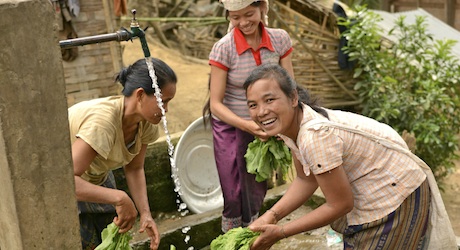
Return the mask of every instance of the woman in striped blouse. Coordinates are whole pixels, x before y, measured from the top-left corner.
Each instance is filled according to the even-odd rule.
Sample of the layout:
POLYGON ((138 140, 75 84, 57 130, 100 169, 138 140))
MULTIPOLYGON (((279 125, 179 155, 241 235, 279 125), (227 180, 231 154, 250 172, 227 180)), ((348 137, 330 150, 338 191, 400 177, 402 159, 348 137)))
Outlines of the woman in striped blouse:
MULTIPOLYGON (((432 247, 433 237, 429 233, 435 217, 445 210, 440 197, 436 183, 428 166, 409 151, 405 142, 397 132, 389 126, 367 117, 353 113, 322 108, 311 98, 306 90, 299 87, 284 69, 275 64, 259 66, 249 77, 243 85, 247 92, 247 103, 251 117, 268 136, 279 135, 292 150, 297 176, 281 199, 249 227, 253 231, 263 232, 250 249, 268 249, 280 239, 331 224, 333 229, 343 234, 344 249, 455 249, 455 241, 439 240, 443 247, 432 247), (327 202, 310 212, 281 226, 276 225, 279 220, 305 203, 319 187, 325 196, 327 202)), ((440 226, 445 235, 453 234, 448 217, 440 226)))

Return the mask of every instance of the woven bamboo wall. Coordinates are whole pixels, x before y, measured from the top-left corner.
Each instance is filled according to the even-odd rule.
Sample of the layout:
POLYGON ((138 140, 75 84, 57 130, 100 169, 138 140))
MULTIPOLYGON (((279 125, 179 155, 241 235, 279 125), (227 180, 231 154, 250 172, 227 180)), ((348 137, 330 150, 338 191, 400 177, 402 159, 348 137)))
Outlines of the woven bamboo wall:
MULTIPOLYGON (((119 42, 114 41, 104 43, 80 46, 78 48, 78 57, 73 61, 69 62, 63 61, 63 65, 65 74, 66 92, 69 106, 81 101, 116 94, 118 93, 119 87, 114 81, 114 76, 122 68, 121 48, 119 42)), ((107 0, 91 1, 93 0, 80 0, 80 12, 78 16, 72 20, 75 29, 79 37, 84 37, 104 34, 116 32, 120 27, 114 28, 115 22, 111 1, 107 0)))
POLYGON ((320 97, 322 105, 329 108, 341 108, 359 105, 358 97, 353 89, 355 81, 352 77, 352 72, 348 70, 341 70, 338 64, 339 34, 335 17, 331 11, 326 9, 321 6, 314 6, 312 2, 290 1, 285 4, 279 1, 275 1, 273 8, 278 15, 275 15, 276 21, 280 27, 285 29, 290 33, 293 43, 294 51, 292 57, 296 81, 300 84, 308 89, 313 96, 320 97))

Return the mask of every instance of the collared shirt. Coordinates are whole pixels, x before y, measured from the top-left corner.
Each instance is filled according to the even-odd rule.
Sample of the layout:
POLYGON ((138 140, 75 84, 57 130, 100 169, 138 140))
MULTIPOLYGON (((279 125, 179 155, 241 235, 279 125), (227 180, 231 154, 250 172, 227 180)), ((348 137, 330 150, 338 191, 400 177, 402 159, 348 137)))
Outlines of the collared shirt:
POLYGON ((237 115, 246 119, 250 119, 245 92, 242 86, 249 75, 255 68, 263 63, 274 63, 279 64, 280 60, 290 54, 292 50, 292 43, 288 33, 284 30, 280 29, 267 28, 260 24, 262 29, 261 38, 261 43, 258 49, 254 50, 249 46, 242 33, 238 28, 235 28, 214 44, 209 56, 209 64, 228 71, 227 79, 226 87, 223 103, 237 115))
MULTIPOLYGON (((296 143, 287 137, 282 135, 281 136, 302 164, 306 175, 312 173, 316 175, 324 173, 340 166, 343 167, 350 183, 354 198, 354 209, 347 215, 348 225, 357 225, 374 221, 384 217, 392 212, 425 180, 426 176, 418 164, 405 154, 392 150, 365 137, 339 128, 321 127, 307 128, 306 123, 314 119, 327 119, 316 112, 307 105, 303 105, 303 118, 296 143)), ((399 134, 389 126, 364 116, 348 112, 326 109, 330 120, 389 140, 406 148, 406 144, 399 134)))
POLYGON ((122 128, 122 123, 124 103, 124 96, 112 96, 110 97, 100 98, 81 102, 76 104, 69 108, 69 120, 71 139, 72 145, 77 138, 81 138, 93 148, 98 154, 90 166, 81 177, 85 180, 97 185, 102 184, 106 179, 108 171, 122 167, 131 162, 135 156, 139 154, 142 144, 149 144, 159 138, 159 133, 158 126, 145 121, 139 123, 138 130, 135 139, 134 144, 129 147, 126 146, 122 128))

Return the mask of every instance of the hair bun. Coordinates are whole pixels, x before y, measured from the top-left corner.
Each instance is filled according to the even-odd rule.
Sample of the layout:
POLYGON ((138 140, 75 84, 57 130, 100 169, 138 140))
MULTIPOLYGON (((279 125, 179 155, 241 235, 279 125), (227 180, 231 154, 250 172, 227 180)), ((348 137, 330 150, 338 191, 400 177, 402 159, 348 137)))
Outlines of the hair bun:
POLYGON ((130 66, 126 68, 123 68, 118 75, 116 79, 117 81, 121 83, 123 87, 124 87, 131 70, 131 66, 130 66))

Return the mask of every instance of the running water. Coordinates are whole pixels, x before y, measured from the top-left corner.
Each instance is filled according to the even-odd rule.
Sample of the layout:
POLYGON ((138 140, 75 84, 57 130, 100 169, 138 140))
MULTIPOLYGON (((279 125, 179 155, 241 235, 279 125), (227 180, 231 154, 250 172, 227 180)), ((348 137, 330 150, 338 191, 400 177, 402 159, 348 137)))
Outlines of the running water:
MULTIPOLYGON (((167 127, 167 122, 165 114, 165 110, 163 104, 161 90, 158 85, 154 67, 153 66, 150 56, 146 58, 146 63, 148 67, 149 73, 152 80, 152 87, 155 91, 155 96, 162 115, 161 120, 166 137, 166 139, 168 146, 168 151, 171 167, 172 174, 171 176, 174 182, 175 186, 174 190, 177 195, 176 203, 178 204, 178 212, 183 216, 187 215, 189 212, 185 203, 181 202, 180 198, 181 192, 181 187, 178 176, 178 170, 175 163, 174 156, 174 145, 172 144, 170 134, 167 127)), ((182 229, 182 233, 186 234, 184 240, 187 245, 191 237, 187 233, 191 228, 187 226, 182 229)), ((195 247, 191 246, 186 250, 193 250, 195 247)))

